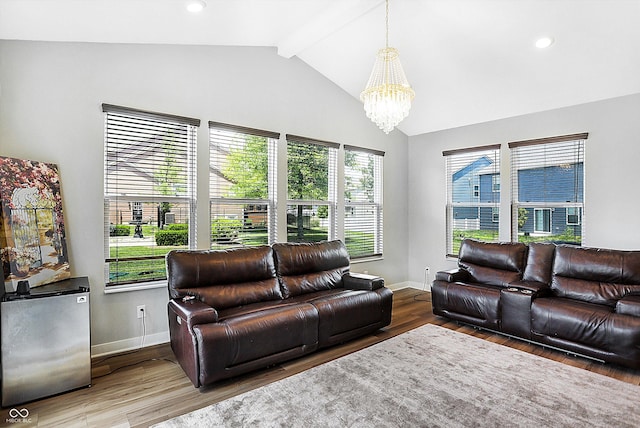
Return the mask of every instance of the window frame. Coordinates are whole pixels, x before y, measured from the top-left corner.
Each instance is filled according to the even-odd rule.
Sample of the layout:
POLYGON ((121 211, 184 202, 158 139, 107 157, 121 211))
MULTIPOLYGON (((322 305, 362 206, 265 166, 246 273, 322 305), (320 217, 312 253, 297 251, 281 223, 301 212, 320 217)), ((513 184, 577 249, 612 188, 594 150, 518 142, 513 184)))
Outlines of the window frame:
MULTIPOLYGON (((585 208, 585 150, 588 133, 579 133, 507 143, 510 150, 511 168, 511 199, 512 213, 511 242, 528 242, 532 240, 539 240, 527 230, 520 230, 519 223, 519 210, 523 208, 529 210, 533 215, 533 224, 531 230, 535 236, 546 238, 557 236, 557 239, 549 239, 553 241, 566 242, 578 239, 574 244, 581 245, 585 236, 584 218, 585 208), (546 188, 556 191, 564 183, 572 183, 567 187, 573 190, 574 196, 561 198, 554 193, 548 195, 542 200, 521 200, 520 189, 520 171, 527 171, 532 173, 538 169, 546 188), (538 230, 536 212, 545 209, 549 209, 549 231, 538 230), (569 227, 563 231, 554 232, 554 212, 560 209, 566 210, 564 217, 564 225, 569 227), (549 181, 552 176, 551 169, 572 171, 571 182, 566 179, 554 181, 549 181), (577 209, 580 214, 579 223, 574 224, 568 223, 568 209, 577 209), (579 235, 576 231, 575 227, 579 227, 579 235), (554 201, 554 197, 563 200, 554 201), (570 231, 569 226, 575 228, 570 231)), ((562 225, 562 212, 561 217, 555 220, 562 225)), ((559 229, 557 223, 555 229, 559 229)))
POLYGON ((566 225, 575 226, 583 224, 581 220, 582 216, 582 209, 579 207, 567 207, 565 212, 566 218, 566 225), (577 222, 570 222, 569 217, 571 216, 576 216, 577 220, 577 222), (575 210, 575 213, 571 214, 570 215, 570 210, 575 210))
MULTIPOLYGON (((210 195, 209 196, 209 248, 214 249, 229 248, 241 246, 271 245, 276 242, 277 236, 277 147, 280 133, 224 123, 209 121, 208 127, 209 133, 209 174, 208 178, 210 195), (266 198, 237 197, 237 198, 211 195, 213 191, 212 178, 214 169, 221 169, 223 165, 213 165, 219 156, 214 159, 213 149, 215 132, 226 132, 228 140, 255 137, 265 139, 266 147, 267 174, 265 186, 267 193, 266 198), (266 207, 267 242, 240 240, 234 244, 228 241, 225 247, 223 239, 221 244, 217 244, 213 236, 214 224, 214 206, 238 206, 237 210, 241 210, 243 214, 240 231, 243 235, 248 233, 247 212, 248 207, 266 207)), ((253 210, 260 213, 263 209, 253 210)), ((224 217, 216 217, 217 220, 224 217)), ((219 227, 223 227, 222 223, 219 227)))
MULTIPOLYGON (((456 221, 454 217, 457 208, 465 210, 470 213, 475 209, 477 213, 478 236, 481 236, 483 208, 491 208, 489 223, 494 224, 493 217, 493 209, 499 209, 501 193, 494 191, 493 185, 496 176, 500 178, 501 144, 490 145, 443 151, 445 162, 446 204, 445 208, 446 222, 445 239, 446 257, 457 258, 456 239, 454 233, 456 221), (471 181, 468 200, 460 201, 453 201, 460 191, 456 189, 454 175, 462 172, 466 168, 471 168, 470 173, 474 174, 471 181), (483 202, 483 189, 481 176, 489 174, 479 174, 484 169, 492 165, 490 173, 491 177, 487 187, 486 194, 490 194, 490 201, 483 202), (474 173, 472 166, 475 162, 480 162, 484 157, 489 164, 482 166, 478 166, 478 174, 474 173), (477 198, 475 191, 477 185, 478 192, 477 198)), ((500 217, 496 228, 491 228, 494 239, 486 242, 495 242, 499 241, 500 217)), ((466 230, 476 230, 474 229, 462 229, 466 230)))
MULTIPOLYGON (((375 257, 383 257, 384 251, 384 226, 383 222, 384 204, 383 192, 384 182, 384 151, 370 149, 348 145, 344 145, 345 157, 345 161, 343 165, 344 179, 344 201, 345 213, 343 223, 344 229, 345 243, 352 259, 363 259, 375 257), (352 152, 369 155, 368 161, 373 161, 372 182, 373 188, 370 196, 371 200, 354 201, 347 198, 348 175, 346 162, 347 152, 352 152), (348 230, 347 212, 355 214, 359 206, 362 210, 370 206, 373 211, 373 223, 371 226, 371 232, 373 235, 373 251, 357 253, 355 245, 350 245, 350 241, 347 235, 348 230)), ((361 169, 369 166, 359 165, 361 169)))
MULTIPOLYGON (((327 199, 295 199, 290 197, 289 179, 287 179, 286 211, 288 212, 294 206, 298 207, 303 206, 302 211, 307 207, 311 207, 311 212, 322 206, 327 206, 327 235, 326 240, 332 240, 337 239, 337 187, 338 165, 337 157, 340 144, 291 134, 286 134, 287 170, 287 178, 290 174, 290 161, 289 150, 292 145, 299 145, 313 147, 323 147, 327 149, 327 199)), ((288 230, 288 220, 286 242, 315 242, 312 240, 299 239, 294 241, 290 241, 290 234, 288 230)), ((299 208, 295 211, 300 212, 299 208)))
MULTIPOLYGON (((200 120, 187 117, 107 104, 102 104, 104 119, 104 236, 105 290, 146 286, 166 279, 165 263, 157 261, 165 257, 166 249, 161 249, 159 254, 121 257, 119 241, 111 239, 112 224, 111 219, 115 214, 116 225, 122 223, 122 212, 118 216, 118 205, 127 203, 132 214, 129 229, 133 225, 135 229, 134 237, 142 238, 143 219, 136 221, 133 216, 135 207, 141 208, 143 217, 145 204, 157 205, 155 222, 160 225, 161 204, 172 203, 186 206, 187 232, 188 248, 196 248, 195 214, 196 166, 195 162, 197 133, 200 120), (140 159, 149 159, 159 155, 167 157, 176 155, 183 159, 181 164, 185 169, 171 186, 184 179, 185 185, 174 187, 175 195, 164 194, 153 175, 163 173, 154 161, 140 162, 140 159), (137 280, 112 280, 112 274, 118 279, 127 269, 119 269, 120 263, 145 266, 146 270, 137 273, 145 278, 137 280), (154 274, 156 268, 162 269, 163 275, 154 274), (170 150, 170 155, 159 153, 162 149, 170 150), (139 183, 124 173, 129 170, 130 176, 136 176, 139 183), (166 131, 170 137, 157 137, 166 131), (172 145, 175 141, 181 141, 178 146, 172 145)), ((139 246, 153 252, 157 245, 154 238, 153 244, 139 246)), ((165 165, 173 165, 169 159, 165 165)))
POLYGON ((553 219, 553 209, 546 207, 536 207, 533 208, 534 216, 534 233, 546 235, 551 235, 552 231, 553 219), (542 222, 544 222, 544 226, 541 230, 538 226, 539 224, 539 215, 542 214, 542 222), (543 213, 548 213, 546 215, 543 213))

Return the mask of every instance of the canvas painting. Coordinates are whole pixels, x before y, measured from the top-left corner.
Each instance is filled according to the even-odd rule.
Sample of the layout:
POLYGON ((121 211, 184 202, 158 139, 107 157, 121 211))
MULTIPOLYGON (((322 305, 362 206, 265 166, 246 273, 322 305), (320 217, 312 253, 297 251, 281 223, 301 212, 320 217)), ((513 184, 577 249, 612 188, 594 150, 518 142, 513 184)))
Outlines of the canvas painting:
POLYGON ((15 291, 19 281, 27 280, 31 288, 69 278, 70 274, 65 236, 65 226, 62 205, 61 188, 58 170, 56 164, 5 157, 0 157, 0 249, 3 268, 5 292, 15 291))

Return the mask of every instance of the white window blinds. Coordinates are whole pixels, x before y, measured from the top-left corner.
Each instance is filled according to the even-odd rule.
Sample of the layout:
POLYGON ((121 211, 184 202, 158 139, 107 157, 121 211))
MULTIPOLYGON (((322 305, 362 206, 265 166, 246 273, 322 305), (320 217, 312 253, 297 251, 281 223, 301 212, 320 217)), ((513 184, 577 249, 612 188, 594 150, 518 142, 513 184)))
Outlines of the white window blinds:
POLYGON ((512 240, 522 242, 535 242, 544 241, 562 243, 581 244, 584 233, 584 161, 585 141, 589 134, 583 133, 533 140, 508 143, 511 150, 512 210, 512 240))
POLYGON ((383 166, 384 152, 349 146, 345 146, 344 177, 344 203, 345 207, 344 224, 345 244, 352 258, 381 256, 383 251, 383 202, 382 198, 383 180, 383 166))
POLYGON ((464 238, 471 238, 489 242, 499 241, 500 169, 500 145, 492 145, 466 149, 447 151, 443 152, 446 162, 446 184, 447 188, 446 223, 446 243, 447 255, 456 257, 459 251, 460 244, 464 238))
POLYGON ((275 242, 276 226, 276 147, 279 137, 278 133, 213 122, 209 122, 209 140, 210 166, 209 170, 211 243, 211 248, 226 248, 236 246, 249 246, 270 244, 275 242))
POLYGON ((287 134, 287 169, 288 173, 287 186, 287 242, 313 242, 332 239, 336 239, 337 169, 337 151, 340 144, 287 134))
POLYGON ((104 168, 105 234, 105 280, 108 286, 142 282, 166 278, 163 256, 173 248, 195 247, 195 230, 189 226, 195 224, 194 196, 195 192, 195 150, 196 132, 200 120, 103 104, 105 116, 105 164, 104 168))

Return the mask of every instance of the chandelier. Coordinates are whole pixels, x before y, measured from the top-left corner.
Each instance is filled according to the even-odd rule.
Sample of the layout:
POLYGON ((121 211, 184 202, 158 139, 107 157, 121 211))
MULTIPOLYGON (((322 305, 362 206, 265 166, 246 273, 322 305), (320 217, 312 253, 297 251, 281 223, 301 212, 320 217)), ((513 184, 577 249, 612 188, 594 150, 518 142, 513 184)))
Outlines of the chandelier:
POLYGON ((378 51, 374 66, 365 89, 360 95, 367 116, 382 130, 387 134, 408 115, 415 93, 409 84, 400 62, 398 51, 394 48, 389 47, 388 37, 389 19, 389 0, 386 0, 386 47, 378 51))

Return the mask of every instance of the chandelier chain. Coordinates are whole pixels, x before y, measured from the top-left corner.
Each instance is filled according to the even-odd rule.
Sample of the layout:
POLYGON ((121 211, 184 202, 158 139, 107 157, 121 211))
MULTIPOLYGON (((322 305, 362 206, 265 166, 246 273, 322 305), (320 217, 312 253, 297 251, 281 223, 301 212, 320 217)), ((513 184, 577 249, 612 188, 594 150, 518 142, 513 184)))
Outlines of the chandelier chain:
POLYGON ((395 48, 389 47, 389 0, 386 0, 385 31, 386 47, 379 50, 366 88, 361 92, 360 97, 363 102, 366 115, 381 129, 387 134, 408 115, 415 94, 408 82, 400 63, 398 52, 395 48))
POLYGON ((386 40, 386 48, 390 47, 389 46, 389 0, 386 0, 386 15, 385 20, 386 32, 385 36, 386 40))

